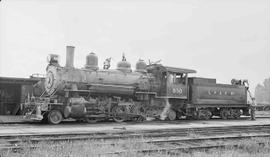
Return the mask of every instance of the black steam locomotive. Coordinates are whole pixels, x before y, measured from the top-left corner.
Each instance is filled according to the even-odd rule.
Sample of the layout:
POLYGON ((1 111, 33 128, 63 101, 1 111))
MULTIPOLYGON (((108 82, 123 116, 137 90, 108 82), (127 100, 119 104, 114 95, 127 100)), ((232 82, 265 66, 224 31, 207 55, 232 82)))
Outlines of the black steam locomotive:
POLYGON ((250 105, 247 101, 247 92, 248 88, 246 85, 247 81, 237 80, 232 80, 232 84, 217 84, 216 79, 188 77, 188 74, 197 72, 195 70, 185 69, 165 66, 155 63, 147 65, 143 60, 139 60, 136 65, 136 70, 132 71, 130 63, 126 61, 125 56, 117 65, 117 69, 109 69, 109 65, 107 61, 103 69, 98 69, 98 58, 94 53, 90 53, 86 58, 86 64, 84 68, 79 69, 73 67, 74 57, 74 47, 67 45, 66 67, 59 66, 57 55, 50 55, 48 59, 49 64, 46 69, 47 72, 44 84, 45 90, 43 95, 37 98, 31 97, 21 106, 25 113, 25 118, 35 119, 48 122, 52 124, 59 124, 63 119, 72 118, 89 122, 94 122, 106 119, 112 119, 117 122, 130 121, 139 121, 155 119, 170 120, 174 120, 182 118, 193 119, 209 119, 213 116, 219 116, 223 119, 233 119, 238 118, 242 115, 249 115, 250 105))

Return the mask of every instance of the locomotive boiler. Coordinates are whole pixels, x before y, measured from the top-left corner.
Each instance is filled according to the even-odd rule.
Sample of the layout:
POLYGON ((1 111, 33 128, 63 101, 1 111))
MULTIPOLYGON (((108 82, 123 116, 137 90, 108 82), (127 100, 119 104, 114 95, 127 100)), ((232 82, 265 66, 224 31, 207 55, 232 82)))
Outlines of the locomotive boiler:
POLYGON ((88 54, 86 58, 86 65, 82 68, 74 68, 74 52, 75 48, 71 46, 67 46, 66 55, 66 66, 59 66, 58 55, 49 54, 46 78, 44 84, 45 94, 38 98, 33 98, 29 99, 22 106, 26 118, 34 119, 48 122, 52 124, 58 124, 64 119, 71 118, 91 122, 112 119, 117 122, 130 121, 140 121, 152 119, 161 119, 176 120, 184 117, 195 119, 209 119, 215 116, 219 116, 224 119, 238 118, 242 115, 248 115, 250 106, 247 102, 247 88, 244 82, 238 82, 230 84, 217 84, 215 79, 188 77, 189 73, 195 73, 195 70, 164 66, 156 63, 147 65, 143 60, 139 60, 136 65, 136 69, 132 72, 131 65, 124 56, 118 64, 116 69, 109 69, 107 68, 99 69, 98 64, 98 57, 93 53, 88 54))
POLYGON ((68 46, 67 49, 66 66, 64 67, 59 66, 56 55, 53 55, 50 57, 49 64, 46 70, 47 72, 45 83, 45 87, 47 94, 51 95, 58 94, 64 94, 68 91, 77 91, 82 92, 83 90, 87 90, 91 93, 109 93, 114 94, 133 95, 135 89, 141 91, 150 90, 149 80, 146 75, 138 71, 142 71, 146 66, 140 66, 137 72, 131 72, 131 65, 124 59, 118 63, 116 70, 112 70, 108 69, 100 70, 98 68, 98 58, 94 53, 90 53, 87 57, 85 68, 79 69, 74 67, 73 65, 74 47, 68 46))

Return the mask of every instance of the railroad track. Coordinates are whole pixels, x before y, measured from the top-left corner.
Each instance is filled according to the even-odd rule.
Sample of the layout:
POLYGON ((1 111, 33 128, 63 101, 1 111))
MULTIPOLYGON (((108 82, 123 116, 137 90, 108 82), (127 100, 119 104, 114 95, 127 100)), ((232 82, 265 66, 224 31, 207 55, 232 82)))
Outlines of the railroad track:
MULTIPOLYGON (((7 125, 7 126, 17 124, 23 125, 26 124, 26 125, 31 124, 36 124, 40 122, 34 121, 28 121, 24 120, 26 121, 21 120, 22 118, 22 116, 20 116, 16 118, 9 118, 12 120, 5 120, 6 118, 3 120, 0 119, 0 124, 7 125)), ((261 118, 270 118, 270 111, 265 111, 267 112, 261 113, 256 114, 256 118, 260 119, 261 118)), ((77 122, 71 119, 66 119, 68 120, 64 120, 62 124, 64 123, 65 124, 77 124, 80 122, 77 122)), ((250 116, 243 116, 238 119, 240 120, 246 120, 250 119, 250 116)), ((168 122, 172 123, 177 121, 159 121, 162 122, 168 122)), ((179 121, 189 121, 189 122, 192 120, 188 120, 182 119, 179 121)), ((115 122, 108 121, 108 123, 113 123, 115 122)), ((1 118, 5 117, 6 116, 1 116, 0 118, 1 118)), ((222 119, 220 118, 213 118, 216 119, 222 119)), ((147 122, 143 122, 146 123, 150 121, 145 121, 147 122)), ((134 122, 130 122, 128 123, 132 123, 134 122)), ((199 120, 194 120, 197 121, 199 120)), ((258 112, 260 112, 259 110, 258 112)), ((8 117, 10 117, 9 115, 8 117)))
MULTIPOLYGON (((221 136, 211 137, 189 138, 178 138, 168 139, 162 138, 158 139, 141 141, 141 143, 147 143, 151 145, 151 148, 143 149, 132 150, 132 152, 147 154, 158 152, 163 152, 173 154, 179 154, 179 152, 201 151, 205 151, 209 149, 218 148, 234 147, 238 147, 238 144, 239 140, 243 140, 255 138, 266 138, 270 139, 270 134, 262 134, 258 135, 253 134, 255 135, 232 136, 221 136)), ((122 150, 124 151, 119 151, 105 152, 99 155, 106 156, 110 156, 114 155, 127 154, 131 152, 130 150, 122 150)), ((113 145, 116 143, 114 143, 107 142, 102 145, 113 145)), ((62 147, 62 145, 59 145, 55 144, 54 147, 62 147)), ((16 146, 18 147, 12 148, 15 149, 20 149, 20 147, 16 146)), ((36 146, 30 146, 28 147, 35 148, 37 147, 36 146)), ((117 144, 121 144, 121 141, 120 143, 118 142, 117 144)), ((257 143, 260 144, 264 144, 262 143, 257 143)))
MULTIPOLYGON (((155 147, 150 149, 146 149, 134 150, 135 152, 140 153, 144 153, 165 152, 171 154, 179 154, 179 150, 181 152, 190 152, 195 150, 198 151, 205 151, 211 149, 218 148, 235 147, 239 147, 238 142, 239 144, 239 140, 243 140, 255 138, 264 138, 270 139, 270 134, 265 134, 263 135, 255 135, 235 136, 221 136, 215 137, 193 138, 164 140, 155 140, 147 143, 153 144, 158 147, 155 147)), ((107 155, 109 156, 115 154, 120 154, 129 153, 129 151, 113 151, 115 152, 110 152, 102 154, 103 155, 107 155)), ((256 144, 265 144, 263 143, 259 143, 259 142, 256 144)))
MULTIPOLYGON (((38 135, 34 134, 26 134, 2 136, 0 134, 0 150, 8 150, 6 149, 19 150, 24 148, 26 144, 31 148, 37 147, 36 143, 43 142, 53 142, 57 146, 62 147, 57 143, 64 142, 71 142, 91 140, 99 141, 104 141, 104 144, 112 145, 114 141, 119 139, 123 140, 132 138, 133 139, 138 139, 142 137, 144 138, 144 141, 140 141, 143 143, 148 143, 154 147, 150 149, 134 150, 141 153, 148 153, 160 151, 173 152, 189 150, 208 149, 213 148, 230 146, 234 146, 232 141, 236 141, 242 139, 257 137, 270 138, 270 125, 254 125, 252 126, 236 126, 218 127, 194 128, 170 129, 154 130, 132 131, 124 130, 124 128, 115 128, 118 130, 114 132, 100 133, 72 133, 74 134, 66 133, 61 134, 57 133, 43 134, 38 135)), ((126 151, 117 151, 115 152, 106 152, 105 155, 126 153, 126 151)))

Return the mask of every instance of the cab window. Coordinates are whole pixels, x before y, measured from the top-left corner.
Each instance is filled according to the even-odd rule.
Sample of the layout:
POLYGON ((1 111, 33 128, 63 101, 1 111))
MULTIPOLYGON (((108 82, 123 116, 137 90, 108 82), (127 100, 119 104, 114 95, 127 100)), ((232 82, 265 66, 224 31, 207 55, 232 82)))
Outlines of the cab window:
POLYGON ((186 76, 188 76, 184 73, 180 73, 178 74, 174 74, 174 80, 173 78, 174 82, 173 80, 174 84, 186 84, 186 76))

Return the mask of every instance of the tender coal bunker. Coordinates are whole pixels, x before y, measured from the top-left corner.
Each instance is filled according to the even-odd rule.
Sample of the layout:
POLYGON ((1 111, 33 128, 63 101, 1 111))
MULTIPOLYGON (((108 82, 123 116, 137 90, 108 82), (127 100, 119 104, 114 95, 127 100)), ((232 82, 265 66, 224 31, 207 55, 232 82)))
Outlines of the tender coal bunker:
POLYGON ((0 115, 12 115, 16 114, 19 110, 20 109, 21 93, 21 85, 19 84, 0 84, 0 115))

